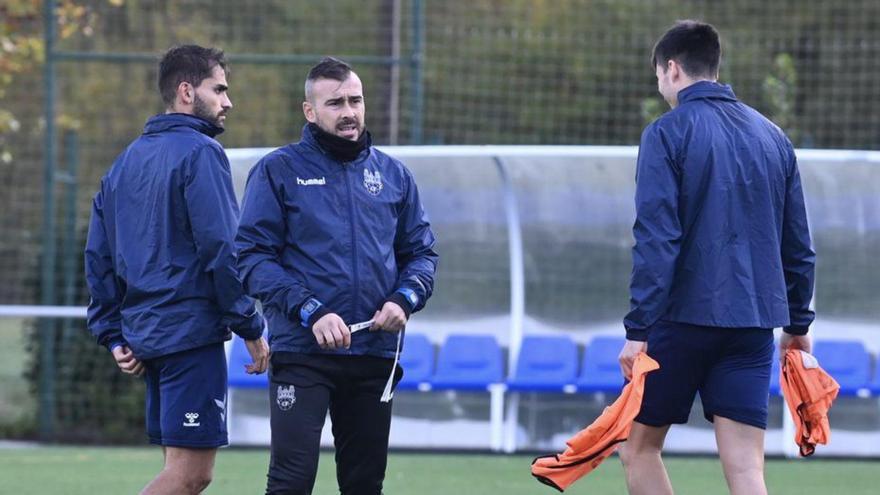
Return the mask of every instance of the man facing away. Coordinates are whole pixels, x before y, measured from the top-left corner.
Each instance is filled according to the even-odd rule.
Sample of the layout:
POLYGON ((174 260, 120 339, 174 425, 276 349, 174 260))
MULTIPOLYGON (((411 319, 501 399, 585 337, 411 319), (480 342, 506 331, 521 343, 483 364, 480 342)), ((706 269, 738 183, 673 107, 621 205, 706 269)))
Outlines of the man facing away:
POLYGON ((621 454, 630 494, 672 494, 672 489, 661 459, 661 450, 670 424, 686 422, 696 393, 700 394, 706 419, 714 423, 717 445, 730 493, 756 495, 767 493, 763 477, 763 450, 773 347, 773 328, 784 327, 780 348, 811 350, 807 333, 815 314, 809 309, 813 291, 815 254, 812 250, 797 162, 791 143, 777 126, 738 100, 729 86, 717 83, 721 52, 718 34, 712 25, 694 21, 679 21, 656 43, 652 58, 660 93, 673 109, 643 130, 637 163, 631 309, 624 321, 628 338, 619 358, 624 376, 630 378, 634 357, 642 350, 659 362, 661 368, 647 376, 643 405, 621 454))
POLYGON ((245 295, 235 265, 234 238, 238 214, 228 161, 221 145, 212 138, 222 132, 227 112, 233 107, 227 93, 226 64, 222 51, 188 44, 170 49, 159 64, 159 88, 167 113, 149 118, 143 133, 119 156, 103 179, 94 200, 85 254, 86 277, 91 299, 88 310, 88 326, 100 345, 108 347, 122 372, 145 377, 147 432, 151 443, 164 446, 165 468, 143 489, 143 494, 198 494, 210 484, 217 447, 227 444, 226 414, 226 360, 223 342, 230 337, 230 330, 243 338, 254 363, 246 366, 249 373, 262 373, 268 365, 268 347, 262 335, 264 325, 253 300, 245 295))
POLYGON ((437 259, 433 235, 411 172, 398 161, 373 148, 364 122, 365 108, 362 82, 345 62, 327 57, 309 71, 306 82, 303 110, 308 123, 302 130, 302 140, 279 149, 264 157, 252 170, 247 183, 237 240, 240 272, 248 293, 261 300, 269 322, 271 347, 270 386, 271 455, 267 494, 311 494, 317 471, 321 431, 329 408, 336 450, 337 478, 342 495, 381 494, 386 465, 391 414, 390 389, 401 373, 391 374, 402 331, 411 313, 422 309, 432 292, 437 259), (371 331, 354 331, 348 326, 363 322, 371 331))

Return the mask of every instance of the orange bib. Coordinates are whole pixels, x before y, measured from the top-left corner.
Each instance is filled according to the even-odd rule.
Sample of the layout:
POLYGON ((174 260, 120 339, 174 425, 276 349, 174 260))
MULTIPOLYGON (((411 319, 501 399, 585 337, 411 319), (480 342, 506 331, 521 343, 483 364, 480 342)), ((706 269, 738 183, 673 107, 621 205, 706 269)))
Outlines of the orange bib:
POLYGON ((659 364, 645 353, 639 353, 635 359, 632 380, 623 389, 617 400, 605 409, 601 415, 590 425, 578 433, 567 442, 568 448, 561 454, 553 454, 536 458, 532 464, 531 471, 533 476, 541 482, 562 491, 593 470, 619 447, 628 437, 633 421, 640 411, 644 390, 646 374, 659 368, 659 364))
POLYGON ((799 447, 801 456, 809 456, 813 454, 817 444, 826 445, 830 438, 830 426, 827 415, 839 391, 839 384, 820 367, 816 359, 811 354, 798 350, 789 350, 785 353, 780 380, 783 394, 796 427, 795 441, 799 447))

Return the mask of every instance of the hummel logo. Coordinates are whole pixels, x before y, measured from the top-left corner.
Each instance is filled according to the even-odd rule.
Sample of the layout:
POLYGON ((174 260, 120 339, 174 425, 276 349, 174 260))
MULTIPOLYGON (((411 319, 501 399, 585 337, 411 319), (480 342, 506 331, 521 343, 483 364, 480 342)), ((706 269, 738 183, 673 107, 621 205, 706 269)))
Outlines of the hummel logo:
POLYGON ((226 411, 226 406, 227 396, 224 396, 223 400, 214 399, 215 404, 221 411, 220 416, 221 414, 221 421, 225 421, 226 411))
POLYGON ((302 179, 297 176, 297 184, 303 186, 309 186, 318 185, 322 186, 326 185, 326 181, 325 177, 308 179, 302 179))
POLYGON ((182 426, 189 427, 196 427, 200 426, 200 422, 195 422, 199 419, 199 414, 194 412, 189 412, 184 415, 186 419, 182 426))

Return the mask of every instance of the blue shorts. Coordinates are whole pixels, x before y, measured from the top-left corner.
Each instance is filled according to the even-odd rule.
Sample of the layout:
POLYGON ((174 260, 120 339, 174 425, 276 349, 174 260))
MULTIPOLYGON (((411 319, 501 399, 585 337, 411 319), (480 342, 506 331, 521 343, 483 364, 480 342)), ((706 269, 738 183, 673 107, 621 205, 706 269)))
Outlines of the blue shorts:
POLYGON ((699 393, 706 419, 711 422, 716 415, 766 430, 768 412, 769 386, 774 343, 772 330, 759 328, 719 328, 664 321, 660 321, 648 331, 648 354, 659 363, 660 369, 647 375, 643 403, 636 421, 651 426, 661 426, 686 423, 696 394, 699 393))
POLYGON ((145 361, 146 405, 146 424, 150 443, 164 446, 190 448, 216 448, 227 444, 226 407, 227 373, 224 344, 218 343, 145 361))

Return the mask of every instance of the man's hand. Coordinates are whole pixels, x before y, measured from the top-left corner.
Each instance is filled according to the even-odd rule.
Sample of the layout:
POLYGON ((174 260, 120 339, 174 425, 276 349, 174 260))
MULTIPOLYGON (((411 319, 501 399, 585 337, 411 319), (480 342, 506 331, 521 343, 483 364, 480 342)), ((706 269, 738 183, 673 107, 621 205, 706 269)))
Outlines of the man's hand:
POLYGON ((269 347, 264 337, 252 340, 245 340, 246 347, 254 363, 245 365, 246 374, 260 374, 266 371, 268 366, 269 354, 269 347))
POLYGON ((794 335, 783 332, 779 344, 779 358, 782 364, 784 364, 785 354, 787 350, 791 349, 798 350, 802 350, 810 354, 812 350, 812 341, 808 335, 794 335))
POLYGON ((142 362, 136 359, 132 351, 126 346, 119 346, 112 349, 112 354, 118 366, 123 373, 130 374, 140 377, 144 371, 144 366, 142 362))
POLYGON ((636 356, 641 352, 647 352, 647 342, 627 340, 619 355, 618 359, 621 369, 623 375, 626 380, 632 380, 632 370, 636 356))
POLYGON ((389 301, 385 302, 381 310, 376 312, 373 317, 374 323, 370 329, 371 331, 382 330, 397 332, 403 329, 407 321, 406 313, 398 304, 389 301))
POLYGON ((334 313, 328 313, 322 317, 313 325, 312 330, 317 342, 321 348, 326 349, 349 348, 351 341, 351 334, 349 329, 341 317, 334 313))

